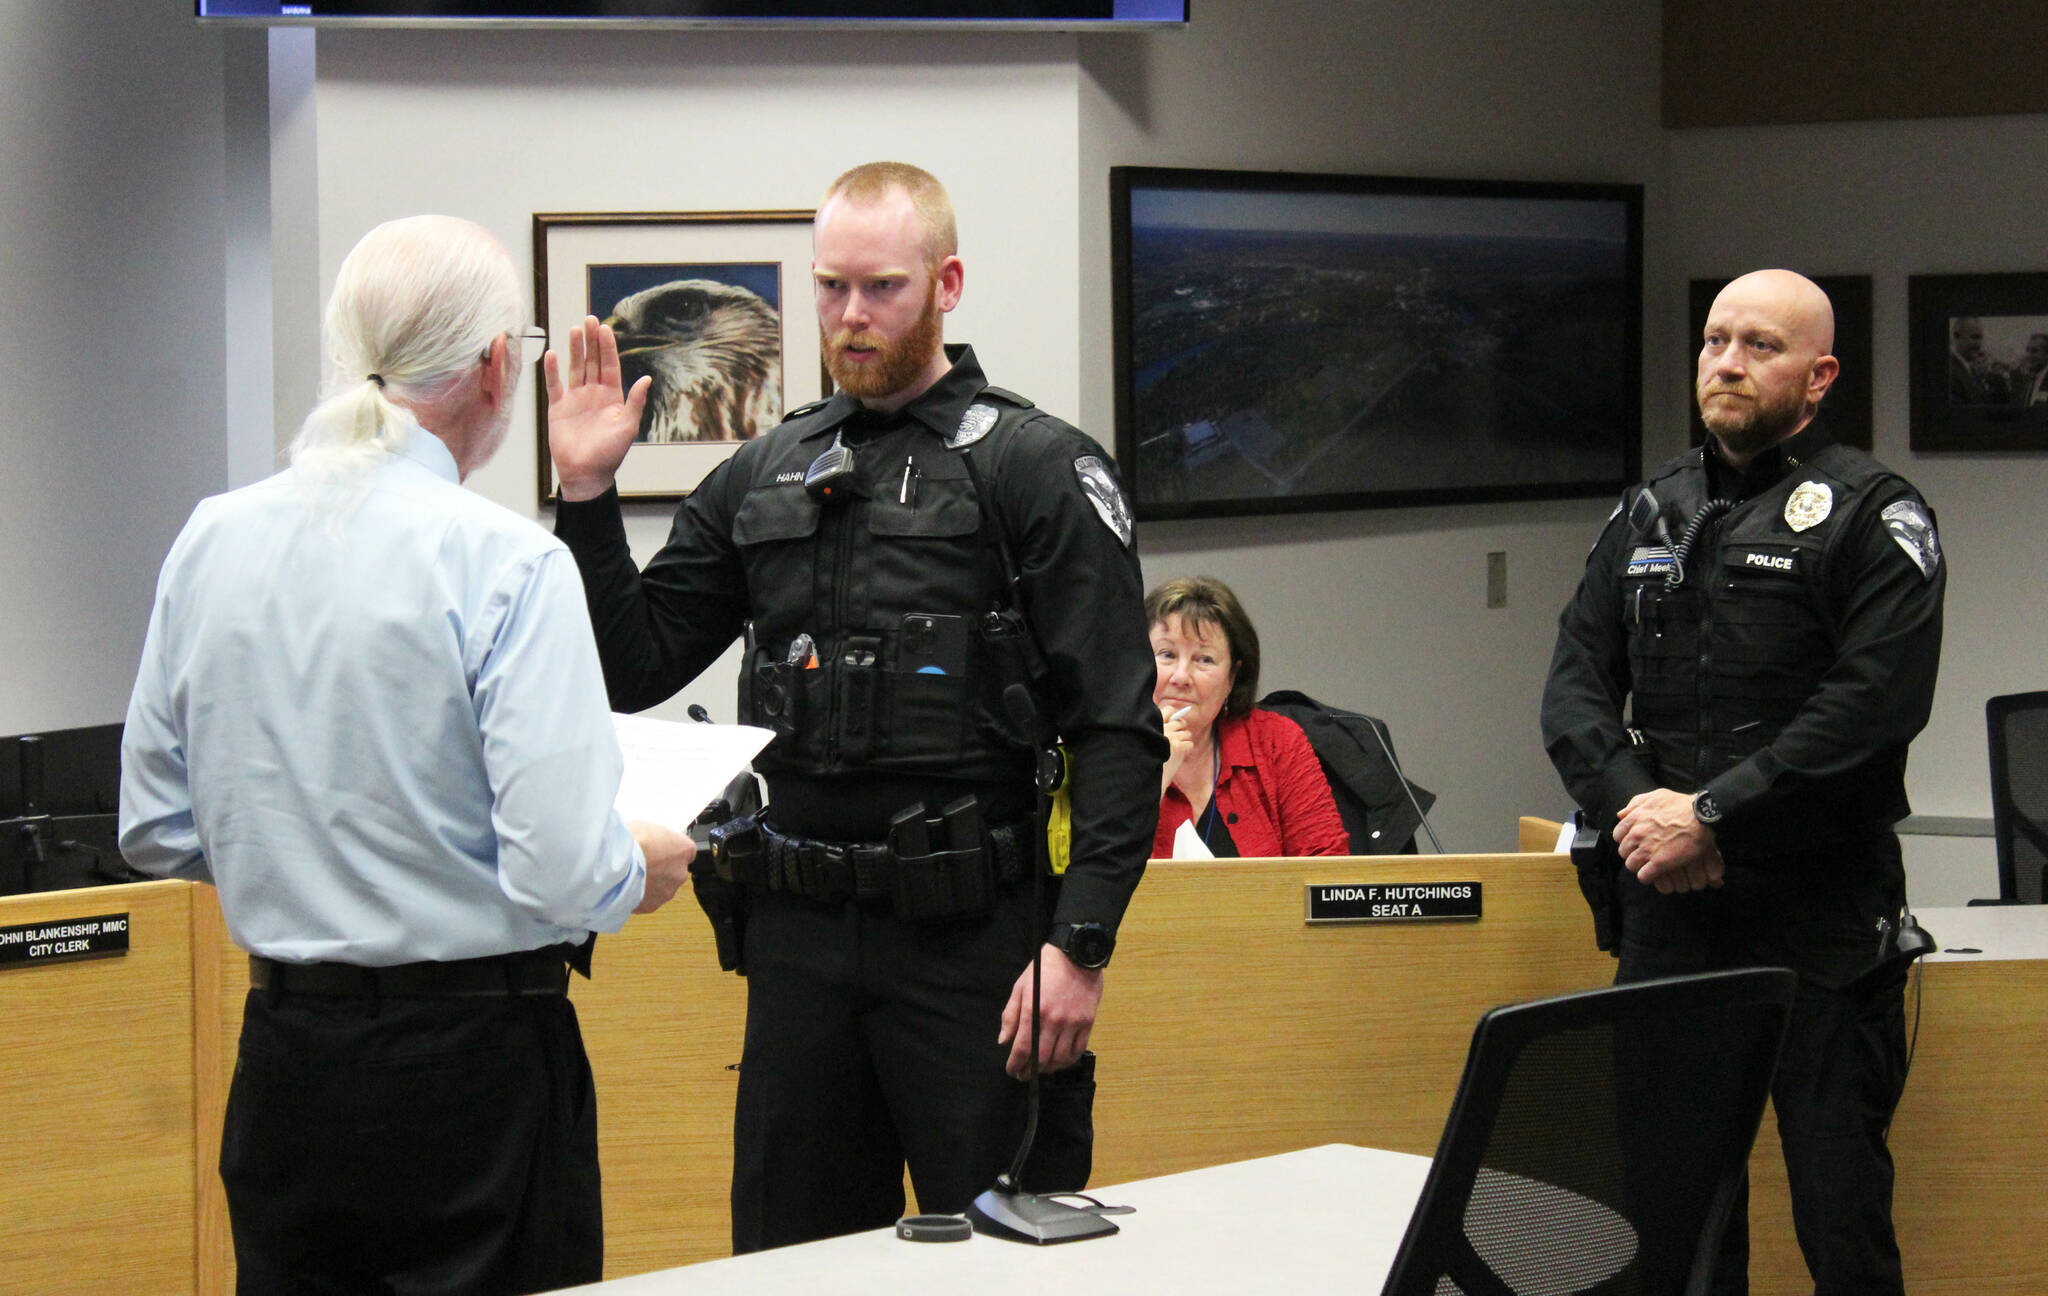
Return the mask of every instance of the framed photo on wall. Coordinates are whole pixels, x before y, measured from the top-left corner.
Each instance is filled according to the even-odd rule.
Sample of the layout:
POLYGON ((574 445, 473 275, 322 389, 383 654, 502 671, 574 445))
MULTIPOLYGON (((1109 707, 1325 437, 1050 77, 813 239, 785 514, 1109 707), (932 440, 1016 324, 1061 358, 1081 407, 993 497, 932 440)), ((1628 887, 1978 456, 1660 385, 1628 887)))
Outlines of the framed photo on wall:
POLYGON ((1911 368, 1911 448, 1916 451, 2005 451, 2048 450, 2048 272, 1911 276, 1908 285, 1911 368))
MULTIPOLYGON (((1811 280, 1827 294, 1834 309, 1836 332, 1833 352, 1842 368, 1822 403, 1822 411, 1834 440, 1869 452, 1873 449, 1872 310, 1872 278, 1866 275, 1813 276, 1811 280)), ((1689 286, 1689 327, 1685 371, 1695 375, 1706 322, 1713 300, 1733 276, 1691 279, 1689 286)), ((1689 402, 1690 435, 1688 445, 1699 446, 1707 435, 1695 401, 1689 402)))
POLYGON ((1634 186, 1112 167, 1111 215, 1117 456, 1140 520, 1611 495, 1640 475, 1641 186, 1634 186))
MULTIPOLYGON (((830 392, 810 302, 811 211, 673 213, 537 213, 533 218, 536 311, 550 342, 566 365, 568 336, 587 314, 611 324, 619 340, 623 386, 628 389, 643 375, 652 379, 639 437, 617 475, 622 499, 680 500, 741 443, 774 428, 786 411, 830 392)), ((542 506, 552 504, 558 489, 547 447, 545 388, 537 382, 538 490, 542 506)))

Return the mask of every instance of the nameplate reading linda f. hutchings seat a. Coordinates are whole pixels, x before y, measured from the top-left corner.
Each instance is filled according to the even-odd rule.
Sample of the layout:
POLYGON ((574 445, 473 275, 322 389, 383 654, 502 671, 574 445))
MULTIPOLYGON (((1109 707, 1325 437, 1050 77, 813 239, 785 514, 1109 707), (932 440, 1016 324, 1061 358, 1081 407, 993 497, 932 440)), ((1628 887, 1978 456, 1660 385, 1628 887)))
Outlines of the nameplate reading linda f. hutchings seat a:
POLYGON ((1357 883, 1306 884, 1305 889, 1305 922, 1309 924, 1473 920, 1482 917, 1482 884, 1476 881, 1443 882, 1357 883))

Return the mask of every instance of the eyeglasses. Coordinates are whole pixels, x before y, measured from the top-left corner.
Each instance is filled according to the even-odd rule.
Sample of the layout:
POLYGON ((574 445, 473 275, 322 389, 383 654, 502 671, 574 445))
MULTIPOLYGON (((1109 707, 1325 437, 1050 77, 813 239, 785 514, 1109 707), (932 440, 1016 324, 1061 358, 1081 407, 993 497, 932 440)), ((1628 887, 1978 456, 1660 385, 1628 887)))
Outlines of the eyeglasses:
MULTIPOLYGON (((548 336, 544 329, 536 325, 527 327, 515 334, 508 331, 504 336, 517 339, 520 346, 522 368, 530 368, 539 362, 547 348, 548 336)), ((481 358, 487 362, 491 356, 488 347, 481 358)))
POLYGON ((523 329, 519 335, 522 367, 530 368, 541 360, 549 342, 546 330, 536 325, 523 329))

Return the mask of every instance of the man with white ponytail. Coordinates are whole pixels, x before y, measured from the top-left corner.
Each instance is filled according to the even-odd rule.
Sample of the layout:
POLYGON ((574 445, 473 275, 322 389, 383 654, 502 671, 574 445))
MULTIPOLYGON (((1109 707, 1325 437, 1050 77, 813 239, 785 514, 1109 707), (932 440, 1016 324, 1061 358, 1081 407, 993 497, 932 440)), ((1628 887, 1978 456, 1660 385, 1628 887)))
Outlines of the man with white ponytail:
POLYGON ((249 995, 220 1154, 242 1292, 520 1293, 600 1280, 602 1234, 593 1085, 567 986, 571 967, 588 975, 591 941, 669 900, 687 874, 690 840, 663 827, 624 823, 611 808, 622 769, 576 567, 558 540, 458 485, 502 442, 520 375, 525 306, 510 255, 488 232, 466 221, 426 215, 377 226, 345 258, 326 312, 329 387, 295 439, 288 471, 199 505, 165 560, 124 735, 120 846, 139 870, 214 883, 230 935, 252 955, 249 995))

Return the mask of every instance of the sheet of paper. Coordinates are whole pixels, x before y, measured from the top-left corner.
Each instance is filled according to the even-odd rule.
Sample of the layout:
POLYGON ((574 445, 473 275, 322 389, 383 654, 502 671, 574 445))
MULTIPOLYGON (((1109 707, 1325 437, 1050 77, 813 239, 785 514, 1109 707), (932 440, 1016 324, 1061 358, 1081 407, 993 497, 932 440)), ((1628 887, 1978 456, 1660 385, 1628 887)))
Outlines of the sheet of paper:
POLYGON ((774 736, 770 730, 751 726, 676 722, 614 712, 613 721, 624 758, 624 771, 615 804, 623 818, 645 820, 683 831, 774 736))
POLYGON ((1173 839, 1171 859, 1213 859, 1213 855, 1201 838, 1191 819, 1180 824, 1173 839))
POLYGON ((1557 841, 1554 847, 1555 852, 1569 854, 1571 850, 1577 831, 1577 825, 1567 819, 1561 826, 1557 841))

